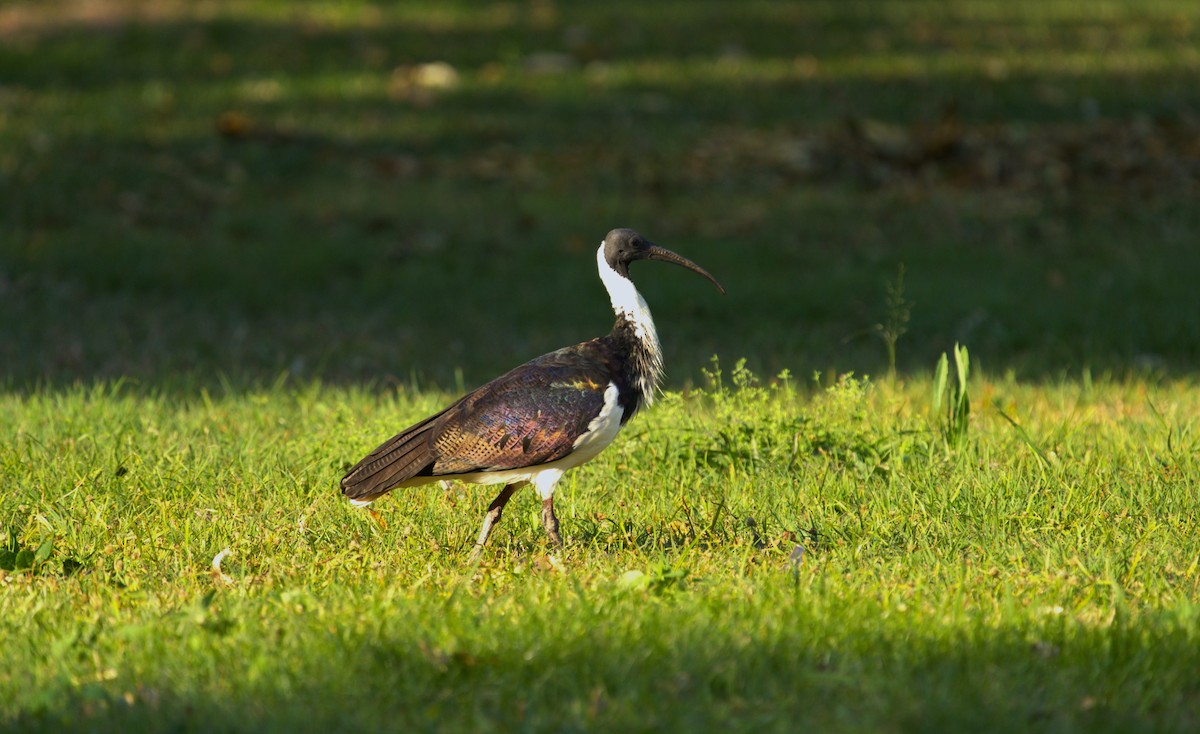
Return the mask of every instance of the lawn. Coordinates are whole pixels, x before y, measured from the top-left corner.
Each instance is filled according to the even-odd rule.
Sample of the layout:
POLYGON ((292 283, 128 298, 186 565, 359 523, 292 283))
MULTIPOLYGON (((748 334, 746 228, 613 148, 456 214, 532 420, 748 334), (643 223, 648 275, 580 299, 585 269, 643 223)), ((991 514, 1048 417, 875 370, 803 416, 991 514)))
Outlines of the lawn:
POLYGON ((1188 1, 921 2, 415 3, 61 1, 0 4, 0 482, 0 731, 1194 731, 1200 724, 1199 302, 1200 6, 1188 1), (517 495, 477 567, 466 558, 493 489, 458 485, 402 491, 376 503, 377 517, 346 505, 335 489, 342 472, 382 439, 515 363, 607 331, 612 321, 591 254, 605 231, 628 225, 705 266, 730 290, 726 299, 681 270, 645 263, 632 273, 655 313, 667 356, 668 390, 595 461, 566 476, 558 493, 565 549, 547 547, 532 491, 517 495), (935 405, 936 362, 959 342, 970 350, 965 416, 935 405))

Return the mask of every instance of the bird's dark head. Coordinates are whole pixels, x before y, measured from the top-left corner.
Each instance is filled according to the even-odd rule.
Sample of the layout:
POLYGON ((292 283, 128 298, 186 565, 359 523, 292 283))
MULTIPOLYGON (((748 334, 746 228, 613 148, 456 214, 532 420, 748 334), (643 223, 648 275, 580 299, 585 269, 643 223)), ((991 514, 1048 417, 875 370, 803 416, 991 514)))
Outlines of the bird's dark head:
POLYGON ((725 289, 715 278, 699 265, 688 259, 653 243, 634 230, 626 228, 618 228, 610 231, 606 236, 603 243, 604 259, 617 274, 629 279, 629 264, 637 260, 661 260, 682 266, 704 277, 714 284, 722 294, 726 293, 725 289))

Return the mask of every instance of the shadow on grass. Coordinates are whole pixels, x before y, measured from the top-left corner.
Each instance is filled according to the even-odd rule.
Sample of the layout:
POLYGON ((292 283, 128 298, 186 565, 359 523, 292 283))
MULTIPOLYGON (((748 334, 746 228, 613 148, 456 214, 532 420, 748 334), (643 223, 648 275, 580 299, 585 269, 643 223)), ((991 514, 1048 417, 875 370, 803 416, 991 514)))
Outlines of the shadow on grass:
POLYGON ((483 640, 436 641, 433 632, 406 631, 374 638, 328 636, 307 659, 269 664, 251 679, 238 663, 211 681, 216 697, 202 683, 192 693, 173 689, 168 680, 193 675, 163 663, 164 680, 126 680, 44 691, 45 705, 29 705, 0 726, 0 731, 225 731, 234 732, 526 730, 530 731, 795 731, 798 727, 828 731, 1083 731, 1090 732, 1189 731, 1197 724, 1199 691, 1191 677, 1198 661, 1193 635, 1171 625, 1088 627, 1050 624, 1026 630, 980 628, 952 631, 890 625, 887 633, 879 632, 874 621, 846 620, 854 635, 842 630, 813 630, 808 614, 800 612, 795 625, 751 638, 720 632, 717 622, 691 629, 669 626, 652 597, 648 625, 624 636, 600 625, 565 641, 561 632, 549 631, 545 638, 514 630, 483 640))
POLYGON ((900 370, 927 370, 953 341, 966 342, 985 369, 1038 377, 1129 370, 1187 374, 1200 357, 1200 314, 1190 275, 1200 267, 1193 243, 1200 224, 1188 186, 1169 182, 1145 192, 1114 186, 961 188, 935 170, 869 184, 852 175, 764 166, 754 155, 720 155, 739 137, 790 156, 849 116, 899 122, 936 118, 952 102, 969 125, 1013 122, 1035 138, 1041 124, 1079 124, 1080 108, 1121 120, 1135 113, 1186 116, 1198 101, 1185 58, 1174 67, 1162 50, 1185 46, 1167 15, 1120 10, 1100 22, 1065 6, 1045 15, 965 4, 948 9, 763 3, 734 13, 721 4, 657 6, 623 15, 587 6, 546 16, 500 5, 478 14, 454 6, 445 17, 388 5, 337 21, 277 12, 269 2, 237 15, 219 5, 210 19, 53 21, 36 32, 10 34, 0 65, 11 84, 0 104, 32 106, 35 113, 9 125, 0 279, 7 334, 0 347, 0 378, 16 389, 125 378, 159 390, 272 382, 282 374, 339 382, 453 382, 460 367, 469 386, 540 353, 605 332, 609 318, 590 252, 610 226, 632 226, 701 262, 730 286, 730 298, 719 301, 681 275, 644 268, 634 274, 658 316, 675 384, 697 380, 710 354, 748 358, 757 372, 882 371, 887 366, 875 326, 889 319, 886 287, 903 263, 912 318, 898 349, 900 370), (448 60, 464 77, 452 91, 415 89, 393 68, 435 59, 448 60), (1061 53, 1062 64, 1032 69, 1020 57, 1061 53), (1112 34, 1108 58, 1091 46, 1095 33, 1112 34), (546 52, 559 54, 542 73, 529 61, 546 52))

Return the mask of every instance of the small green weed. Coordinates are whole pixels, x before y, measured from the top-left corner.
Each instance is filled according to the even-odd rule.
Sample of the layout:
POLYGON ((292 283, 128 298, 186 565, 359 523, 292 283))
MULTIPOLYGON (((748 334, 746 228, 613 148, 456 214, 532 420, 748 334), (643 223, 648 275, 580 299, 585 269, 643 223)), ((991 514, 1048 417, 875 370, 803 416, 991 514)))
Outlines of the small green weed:
POLYGON ((838 377, 836 382, 824 390, 794 421, 798 444, 809 453, 828 458, 839 464, 867 473, 885 470, 887 453, 883 448, 887 435, 870 416, 870 399, 874 386, 868 378, 847 373, 838 377))
POLYGON ((955 372, 952 380, 948 367, 948 360, 946 354, 941 354, 934 375, 932 408, 934 416, 940 418, 940 430, 946 446, 953 450, 960 449, 966 442, 970 425, 970 406, 969 387, 970 365, 969 354, 966 347, 955 344, 953 351, 955 366, 955 372))
POLYGON ((889 375, 894 378, 896 374, 896 351, 899 340, 907 333, 912 304, 906 299, 904 289, 905 266, 902 264, 898 267, 895 279, 885 284, 886 300, 886 313, 883 321, 874 325, 873 331, 884 342, 886 349, 889 375))
POLYGON ((45 570, 53 550, 54 544, 53 538, 49 538, 41 542, 36 548, 22 548, 17 532, 10 527, 7 541, 4 547, 0 549, 0 570, 11 572, 22 572, 27 571, 33 573, 45 570))

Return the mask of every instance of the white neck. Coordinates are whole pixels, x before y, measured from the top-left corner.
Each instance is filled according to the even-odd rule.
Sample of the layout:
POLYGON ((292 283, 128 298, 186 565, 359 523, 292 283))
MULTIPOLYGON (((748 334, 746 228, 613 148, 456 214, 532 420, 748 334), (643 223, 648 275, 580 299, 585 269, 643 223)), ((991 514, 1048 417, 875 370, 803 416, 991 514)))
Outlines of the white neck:
POLYGON ((629 322, 645 353, 646 368, 640 376, 638 388, 647 404, 653 402, 654 392, 662 373, 662 353, 654 322, 647 303, 629 279, 616 272, 608 263, 604 255, 604 245, 602 242, 597 252, 597 263, 599 275, 609 295, 615 314, 629 322))
POLYGON ((625 317, 631 324, 638 338, 655 353, 659 353, 661 349, 656 330, 647 302, 636 289, 632 281, 616 272, 608 263, 604 255, 604 247, 603 242, 597 252, 597 264, 600 277, 609 294, 614 312, 619 316, 625 317))

